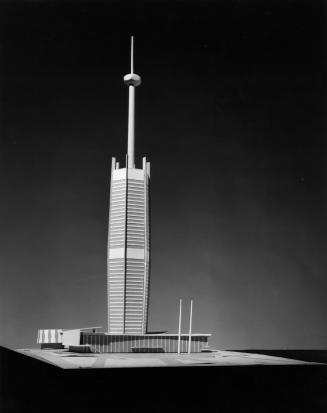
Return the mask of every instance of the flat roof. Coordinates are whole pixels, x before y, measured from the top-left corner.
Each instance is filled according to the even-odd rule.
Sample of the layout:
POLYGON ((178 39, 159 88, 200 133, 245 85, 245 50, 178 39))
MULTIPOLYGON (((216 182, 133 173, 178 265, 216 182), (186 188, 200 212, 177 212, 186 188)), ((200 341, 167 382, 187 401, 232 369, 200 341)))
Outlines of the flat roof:
MULTIPOLYGON (((172 336, 177 337, 180 336, 176 333, 152 333, 142 334, 124 333, 120 334, 114 333, 96 332, 94 333, 92 332, 86 334, 100 334, 112 336, 120 336, 118 337, 127 336, 143 337, 164 336, 172 336)), ((211 333, 192 333, 191 335, 192 337, 197 336, 204 336, 208 337, 212 335, 211 333)), ((181 334, 181 337, 189 337, 189 334, 185 333, 181 334)))

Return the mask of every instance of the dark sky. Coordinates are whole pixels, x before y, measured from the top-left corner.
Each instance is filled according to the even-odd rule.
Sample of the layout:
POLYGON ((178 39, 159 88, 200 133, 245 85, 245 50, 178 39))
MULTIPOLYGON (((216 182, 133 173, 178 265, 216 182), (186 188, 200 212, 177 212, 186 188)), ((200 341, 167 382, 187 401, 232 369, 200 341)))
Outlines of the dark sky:
MULTIPOLYGON (((326 206, 325 81, 325 12, 322 1, 227 1, 213 2, 101 2, 2 2, 0 28, 1 126, 0 275, 0 343, 12 347, 35 346, 37 328, 70 328, 106 324, 106 250, 111 156, 123 162, 126 150, 127 122, 127 90, 121 78, 129 71, 129 36, 135 34, 135 71, 142 76, 143 82, 136 92, 136 152, 139 165, 144 154, 151 162, 152 271, 150 301, 150 329, 177 332, 179 296, 188 306, 190 298, 194 298, 194 331, 213 332, 212 346, 226 349, 263 348, 323 348, 327 346, 326 206)), ((183 331, 188 329, 188 307, 184 310, 183 331)))

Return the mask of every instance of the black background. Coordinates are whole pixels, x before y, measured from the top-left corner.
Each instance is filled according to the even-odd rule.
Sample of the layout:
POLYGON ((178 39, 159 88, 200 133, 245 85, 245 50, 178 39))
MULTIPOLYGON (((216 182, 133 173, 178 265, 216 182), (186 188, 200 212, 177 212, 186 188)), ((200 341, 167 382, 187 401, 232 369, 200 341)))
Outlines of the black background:
POLYGON ((213 333, 212 346, 224 348, 325 348, 327 343, 326 320, 326 223, 325 67, 325 2, 311 1, 229 1, 211 2, 5 2, 1 2, 1 256, 1 343, 13 347, 35 346, 36 329, 41 328, 67 328, 106 324, 106 250, 110 165, 112 155, 123 163, 126 149, 127 121, 127 92, 121 77, 129 71, 129 35, 135 35, 135 70, 144 80, 136 94, 136 151, 139 166, 144 154, 151 160, 152 268, 150 307, 150 330, 177 330, 178 297, 184 298, 184 321, 191 296, 195 299, 194 330, 213 333))

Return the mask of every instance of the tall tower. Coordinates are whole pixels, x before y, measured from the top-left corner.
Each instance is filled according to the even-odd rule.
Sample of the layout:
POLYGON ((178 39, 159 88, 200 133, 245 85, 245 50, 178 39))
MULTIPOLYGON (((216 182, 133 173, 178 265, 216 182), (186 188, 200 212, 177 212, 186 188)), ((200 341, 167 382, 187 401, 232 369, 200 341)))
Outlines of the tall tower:
POLYGON ((143 157, 142 169, 135 168, 135 88, 141 84, 141 78, 134 71, 134 48, 132 35, 131 40, 131 73, 124 76, 124 83, 128 86, 129 92, 128 125, 128 142, 126 160, 126 166, 121 168, 115 158, 112 158, 110 198, 109 225, 107 265, 107 294, 108 334, 143 334, 147 333, 148 313, 150 265, 149 185, 150 175, 150 163, 143 157))

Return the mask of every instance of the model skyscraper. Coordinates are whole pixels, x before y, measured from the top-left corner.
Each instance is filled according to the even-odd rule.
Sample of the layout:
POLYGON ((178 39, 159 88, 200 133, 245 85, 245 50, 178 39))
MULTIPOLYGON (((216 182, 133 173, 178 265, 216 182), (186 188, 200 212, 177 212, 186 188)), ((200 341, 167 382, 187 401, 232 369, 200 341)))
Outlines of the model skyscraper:
POLYGON ((143 156, 142 168, 136 168, 134 151, 135 145, 135 88, 141 84, 141 77, 134 73, 133 56, 133 36, 131 42, 131 73, 124 76, 124 81, 129 90, 128 129, 128 143, 125 167, 121 168, 115 158, 112 159, 110 197, 108 248, 107 253, 107 316, 108 324, 106 332, 96 332, 97 327, 70 330, 54 329, 39 329, 38 334, 38 342, 43 346, 59 346, 72 347, 76 352, 82 345, 80 352, 86 348, 93 352, 112 353, 149 352, 189 353, 199 352, 208 345, 209 334, 192 333, 192 300, 191 305, 189 334, 182 334, 181 317, 182 304, 180 299, 180 307, 178 333, 154 332, 148 332, 149 283, 150 271, 150 240, 149 195, 150 165, 143 156))
POLYGON ((112 161, 109 222, 107 277, 108 292, 107 290, 108 333, 117 334, 143 334, 147 333, 148 311, 150 264, 149 193, 150 163, 143 157, 143 168, 139 169, 135 167, 134 151, 135 145, 135 88, 141 84, 141 77, 134 73, 133 54, 133 36, 131 42, 131 73, 124 76, 124 81, 129 90, 128 133, 128 144, 126 160, 126 167, 120 168, 114 157, 112 161))

